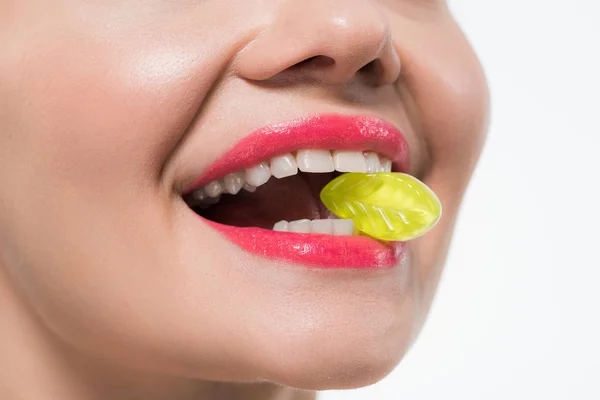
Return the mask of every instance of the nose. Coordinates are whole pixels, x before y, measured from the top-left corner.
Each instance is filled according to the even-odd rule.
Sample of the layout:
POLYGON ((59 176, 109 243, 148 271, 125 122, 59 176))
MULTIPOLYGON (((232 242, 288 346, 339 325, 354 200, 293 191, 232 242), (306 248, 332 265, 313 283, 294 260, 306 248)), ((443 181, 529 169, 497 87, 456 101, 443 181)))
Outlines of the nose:
POLYGON ((381 85, 395 82, 400 74, 400 60, 391 40, 391 29, 387 20, 380 10, 369 0, 281 0, 272 2, 277 5, 270 21, 245 48, 240 51, 234 63, 236 72, 242 77, 250 80, 265 81, 286 72, 303 75, 327 84, 341 84, 357 77, 361 77, 376 85, 381 85))

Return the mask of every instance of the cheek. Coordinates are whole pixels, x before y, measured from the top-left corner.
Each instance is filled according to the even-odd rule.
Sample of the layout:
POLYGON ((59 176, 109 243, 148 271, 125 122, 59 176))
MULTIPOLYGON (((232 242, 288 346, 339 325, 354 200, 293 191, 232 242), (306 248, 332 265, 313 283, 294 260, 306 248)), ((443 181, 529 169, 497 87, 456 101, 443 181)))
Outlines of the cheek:
MULTIPOLYGON (((11 103, 10 118, 3 121, 0 137, 0 225, 0 250, 13 278, 30 297, 51 326, 59 331, 102 332, 121 326, 131 315, 122 304, 156 306, 153 295, 168 286, 160 268, 172 264, 172 255, 168 254, 171 226, 169 187, 161 178, 162 168, 170 152, 181 138, 222 66, 220 59, 228 56, 214 52, 204 58, 195 51, 186 33, 178 32, 171 36, 150 32, 118 35, 130 39, 115 41, 100 34, 77 35, 82 29, 74 27, 68 33, 42 39, 23 39, 21 56, 3 66, 2 76, 12 78, 1 81, 0 94, 11 103)), ((138 308, 139 320, 127 322, 138 327, 151 324, 152 314, 138 308)), ((122 328, 122 332, 131 335, 142 330, 122 328)), ((208 38, 203 45, 216 48, 208 38)))
POLYGON ((456 219, 463 195, 480 154, 485 139, 489 115, 489 97, 487 85, 481 66, 471 47, 458 27, 448 16, 437 21, 423 24, 403 23, 396 24, 404 31, 397 33, 398 37, 409 37, 419 38, 399 46, 406 79, 403 83, 404 100, 412 121, 418 121, 416 128, 429 160, 425 165, 416 167, 423 179, 438 195, 443 205, 443 215, 435 229, 425 236, 409 243, 415 262, 419 266, 420 280, 423 292, 424 306, 428 307, 435 292, 450 243, 456 219))
MULTIPOLYGON (((196 7, 192 13, 185 9, 147 14, 117 6, 108 10, 101 8, 54 15, 49 23, 15 39, 17 50, 0 69, 0 93, 11 102, 9 126, 2 129, 9 132, 0 137, 0 143, 7 156, 0 161, 11 172, 5 179, 22 184, 17 187, 27 189, 35 182, 37 193, 51 191, 64 184, 107 195, 117 192, 115 184, 127 182, 129 192, 140 192, 159 185, 163 167, 173 149, 179 142, 235 49, 235 40, 247 26, 225 27, 222 22, 218 28, 229 35, 214 35, 216 10, 196 7), (103 23, 110 18, 114 21, 109 25, 103 23)), ((240 22, 232 17, 228 20, 232 25, 240 22)))
POLYGON ((77 65, 73 66, 67 49, 59 49, 65 57, 45 57, 39 54, 29 63, 45 67, 32 73, 34 77, 26 82, 28 97, 26 107, 19 123, 17 136, 10 147, 31 163, 29 170, 19 170, 24 176, 20 177, 22 182, 36 183, 38 190, 42 187, 54 186, 57 182, 46 185, 45 177, 84 188, 115 189, 114 182, 123 181, 134 185, 134 190, 138 190, 152 180, 157 184, 161 165, 195 112, 193 98, 188 102, 179 101, 189 96, 184 85, 186 73, 170 75, 171 81, 158 85, 147 77, 139 75, 136 64, 144 61, 132 59, 123 60, 122 55, 87 42, 72 44, 85 49, 91 53, 79 52, 77 65))
MULTIPOLYGON (((21 216, 41 222, 55 219, 60 230, 59 215, 67 218, 78 211, 90 213, 112 210, 113 215, 103 215, 111 220, 133 203, 143 208, 150 198, 167 200, 168 186, 162 179, 162 170, 169 154, 181 139, 222 66, 219 54, 203 57, 196 52, 189 36, 182 32, 174 32, 171 36, 141 31, 112 33, 91 31, 86 36, 81 26, 75 26, 40 40, 41 33, 22 39, 20 56, 3 65, 0 93, 11 106, 2 126, 0 172, 3 184, 0 191, 4 209, 0 209, 3 226, 14 226, 21 216)), ((205 40, 205 46, 215 48, 218 44, 205 40)))
POLYGON ((419 39, 405 49, 407 61, 404 71, 409 82, 407 90, 411 97, 408 102, 413 102, 413 120, 420 121, 419 134, 423 138, 428 151, 431 164, 427 172, 427 178, 431 184, 440 184, 440 190, 453 192, 455 201, 448 203, 452 208, 459 206, 461 195, 469 180, 479 156, 485 137, 489 115, 489 97, 487 85, 481 66, 470 45, 457 25, 449 17, 418 34, 419 39))

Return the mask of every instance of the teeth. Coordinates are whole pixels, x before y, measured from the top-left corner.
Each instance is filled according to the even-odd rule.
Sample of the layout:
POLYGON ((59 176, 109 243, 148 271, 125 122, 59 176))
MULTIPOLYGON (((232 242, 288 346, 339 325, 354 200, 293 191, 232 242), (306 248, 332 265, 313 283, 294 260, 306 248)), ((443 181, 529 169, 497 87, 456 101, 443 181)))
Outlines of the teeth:
POLYGON ((333 221, 333 234, 337 236, 349 236, 353 235, 354 231, 354 224, 352 220, 344 219, 337 219, 333 221))
POLYGON ((330 150, 299 150, 296 157, 298 168, 303 172, 321 173, 334 172, 334 165, 330 150))
POLYGON ((189 200, 192 205, 195 205, 204 201, 207 197, 207 196, 203 188, 202 188, 192 192, 189 196, 189 200))
POLYGON ((271 175, 271 170, 266 162, 262 162, 256 166, 246 170, 245 175, 246 182, 251 185, 257 187, 262 185, 270 179, 271 175))
POLYGON ((280 221, 273 225, 273 231, 285 232, 302 233, 324 234, 340 236, 352 236, 355 232, 353 220, 341 219, 330 219, 312 220, 304 219, 290 222, 284 221, 280 221))
POLYGON ((289 232, 300 233, 310 233, 311 231, 311 221, 307 219, 302 219, 304 220, 300 220, 289 222, 288 226, 288 230, 289 232))
MULTIPOLYGON (((187 200, 191 205, 200 207, 215 204, 223 193, 234 195, 238 194, 242 189, 251 193, 255 192, 257 187, 266 183, 272 175, 279 179, 295 175, 300 171, 312 173, 326 173, 335 171, 342 172, 364 172, 368 173, 385 172, 392 172, 392 161, 373 152, 352 151, 344 150, 308 150, 298 150, 295 155, 289 153, 274 157, 269 161, 265 161, 253 167, 230 174, 219 180, 214 181, 190 193, 187 200)), ((333 226, 328 220, 316 220, 311 222, 311 229, 315 228, 315 233, 335 234, 333 226)), ((349 227, 345 229, 344 234, 348 232, 349 227)), ((290 227, 286 225, 286 229, 290 227)))
POLYGON ((286 221, 279 221, 273 226, 273 230, 276 231, 287 232, 289 223, 286 221))
POLYGON ((379 156, 375 153, 370 152, 365 155, 366 171, 368 173, 373 173, 380 172, 381 170, 381 165, 379 156))
POLYGON ((243 186, 243 189, 251 193, 255 192, 258 189, 255 186, 251 185, 246 182, 243 186))
POLYGON ((333 220, 329 219, 322 219, 320 220, 313 220, 311 223, 311 231, 312 233, 321 234, 333 234, 333 220))
POLYGON ((298 174, 298 168, 296 160, 293 155, 288 153, 282 156, 275 157, 270 161, 272 175, 279 179, 298 174))
POLYGON ((205 192, 209 197, 214 198, 219 196, 223 193, 224 189, 222 183, 219 181, 213 181, 204 187, 205 192))
POLYGON ((245 174, 241 172, 237 172, 232 174, 227 175, 224 179, 224 186, 226 190, 230 194, 236 194, 240 191, 243 186, 245 182, 245 174))
POLYGON ((391 172, 392 170, 392 161, 386 158, 382 158, 381 163, 383 172, 391 172))
POLYGON ((340 151, 336 150, 334 153, 333 158, 335 169, 340 172, 366 172, 367 169, 365 157, 362 152, 354 151, 340 151))
POLYGON ((210 206, 211 205, 217 204, 220 200, 221 195, 219 195, 215 197, 207 197, 198 205, 202 208, 206 208, 210 206))

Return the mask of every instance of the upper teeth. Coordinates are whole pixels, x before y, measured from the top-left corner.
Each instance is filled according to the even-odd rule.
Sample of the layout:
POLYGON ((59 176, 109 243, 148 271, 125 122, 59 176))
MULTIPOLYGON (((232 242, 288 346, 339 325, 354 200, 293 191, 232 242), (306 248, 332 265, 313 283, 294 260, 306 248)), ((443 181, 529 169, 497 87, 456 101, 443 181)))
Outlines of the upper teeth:
POLYGON ((272 177, 283 178, 295 175, 299 172, 324 173, 336 171, 343 172, 360 172, 364 173, 385 172, 391 172, 392 164, 390 160, 375 153, 371 152, 336 150, 298 150, 295 155, 290 153, 274 157, 270 161, 265 161, 253 167, 230 174, 221 179, 211 182, 202 188, 194 190, 190 195, 190 201, 195 205, 208 205, 216 203, 222 193, 236 194, 243 188, 250 192, 254 192, 258 186, 265 184, 272 177))

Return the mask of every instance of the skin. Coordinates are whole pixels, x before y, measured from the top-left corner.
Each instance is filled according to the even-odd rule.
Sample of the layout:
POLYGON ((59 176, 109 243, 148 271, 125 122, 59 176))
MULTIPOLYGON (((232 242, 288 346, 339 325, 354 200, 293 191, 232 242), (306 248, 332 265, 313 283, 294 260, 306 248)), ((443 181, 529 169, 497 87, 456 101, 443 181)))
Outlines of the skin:
POLYGON ((488 91, 479 62, 442 0, 118 0, 1 0, 0 5, 0 223, 0 388, 0 398, 39 399, 310 399, 315 390, 353 388, 378 382, 397 365, 421 329, 440 277, 460 203, 483 144, 488 116, 488 91), (411 146, 411 172, 437 192, 445 211, 435 230, 409 244, 409 263, 384 271, 318 271, 262 259, 243 252, 190 215, 178 192, 194 172, 203 171, 244 136, 265 125, 321 113, 377 115, 401 127, 411 146))

